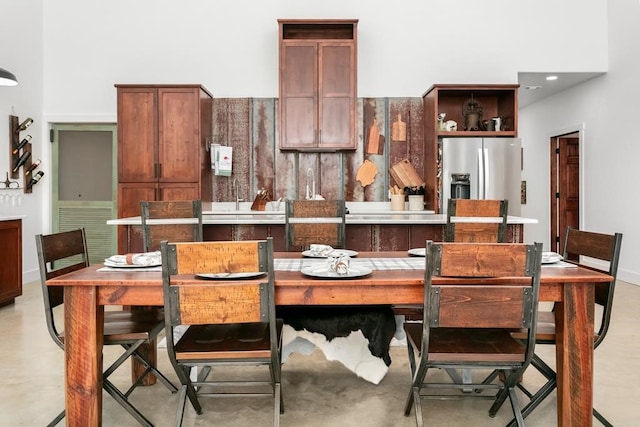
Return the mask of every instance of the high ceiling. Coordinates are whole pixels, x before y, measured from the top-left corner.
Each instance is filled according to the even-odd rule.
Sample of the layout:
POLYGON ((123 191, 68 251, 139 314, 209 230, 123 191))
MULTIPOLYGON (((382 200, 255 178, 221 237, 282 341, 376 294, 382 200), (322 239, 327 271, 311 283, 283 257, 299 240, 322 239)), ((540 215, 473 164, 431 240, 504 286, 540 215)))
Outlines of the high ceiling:
POLYGON ((544 73, 518 73, 518 82, 520 85, 518 92, 518 105, 521 108, 563 91, 571 87, 603 74, 605 73, 563 73, 548 72, 544 73), (558 76, 557 80, 549 81, 545 79, 551 75, 558 76), (527 87, 540 87, 537 89, 527 89, 527 87))

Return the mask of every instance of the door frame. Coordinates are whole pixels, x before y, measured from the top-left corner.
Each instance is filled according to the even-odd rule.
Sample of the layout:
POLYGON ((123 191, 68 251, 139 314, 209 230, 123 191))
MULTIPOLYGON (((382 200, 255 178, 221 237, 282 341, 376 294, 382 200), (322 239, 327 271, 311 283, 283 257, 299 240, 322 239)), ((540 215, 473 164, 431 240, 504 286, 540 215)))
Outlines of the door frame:
MULTIPOLYGON (((552 184, 551 181, 551 173, 553 170, 553 164, 556 160, 555 150, 551 150, 551 145, 559 138, 566 137, 569 135, 576 135, 578 139, 579 147, 579 200, 578 204, 579 208, 578 222, 579 230, 584 228, 586 214, 584 209, 585 203, 585 178, 586 174, 585 167, 585 146, 586 142, 585 133, 585 124, 581 123, 575 125, 553 131, 548 134, 549 160, 549 172, 548 195, 549 204, 548 208, 549 216, 549 231, 550 247, 553 252, 555 248, 554 236, 551 236, 552 224, 557 223, 557 218, 553 209, 552 197, 554 197, 551 193, 552 184)), ((562 242, 564 231, 558 230, 559 236, 562 242)))

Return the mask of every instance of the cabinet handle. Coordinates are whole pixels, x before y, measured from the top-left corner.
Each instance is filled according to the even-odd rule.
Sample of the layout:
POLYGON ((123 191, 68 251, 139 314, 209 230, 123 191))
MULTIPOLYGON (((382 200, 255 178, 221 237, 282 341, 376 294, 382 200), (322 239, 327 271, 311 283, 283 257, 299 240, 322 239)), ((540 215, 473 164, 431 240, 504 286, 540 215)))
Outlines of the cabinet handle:
POLYGON ((160 163, 158 163, 158 173, 157 178, 161 178, 162 176, 162 164, 160 163))
POLYGON ((154 167, 153 172, 154 176, 152 177, 157 178, 158 178, 158 163, 154 163, 154 167))

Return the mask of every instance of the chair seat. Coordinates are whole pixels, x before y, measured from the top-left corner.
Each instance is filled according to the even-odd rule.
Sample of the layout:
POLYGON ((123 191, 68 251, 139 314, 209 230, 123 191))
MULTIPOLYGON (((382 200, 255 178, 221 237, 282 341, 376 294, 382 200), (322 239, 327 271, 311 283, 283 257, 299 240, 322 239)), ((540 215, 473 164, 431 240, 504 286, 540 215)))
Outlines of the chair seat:
MULTIPOLYGON (((117 345, 131 343, 141 340, 149 341, 157 337, 160 332, 164 330, 164 315, 161 309, 152 311, 105 311, 104 318, 104 345, 117 345)), ((59 338, 64 342, 64 332, 59 334, 59 338)))
MULTIPOLYGON (((556 339, 555 312, 551 311, 538 311, 538 318, 536 334, 536 343, 553 344, 555 343, 556 339)), ((526 331, 516 331, 511 335, 516 339, 521 340, 526 339, 526 331)))
POLYGON ((123 341, 152 340, 161 332, 164 330, 164 315, 161 309, 151 311, 136 311, 132 312, 126 311, 111 312, 105 311, 104 335, 105 345, 114 342, 119 343, 123 341))
MULTIPOLYGON (((494 363, 516 363, 523 362, 525 358, 525 347, 512 337, 509 331, 493 329, 468 329, 446 328, 431 329, 429 341, 429 360, 435 362, 444 360, 458 363, 473 362, 476 366, 481 360, 490 365, 494 363)), ((405 323, 405 330, 408 337, 416 348, 420 348, 422 336, 422 322, 415 323, 405 323)))
MULTIPOLYGON (((251 359, 260 358, 271 359, 270 348, 269 323, 246 323, 242 324, 191 325, 175 346, 176 358, 183 361, 188 360, 209 359, 242 358, 251 359)), ((280 340, 283 322, 278 319, 277 328, 278 341, 280 340)))

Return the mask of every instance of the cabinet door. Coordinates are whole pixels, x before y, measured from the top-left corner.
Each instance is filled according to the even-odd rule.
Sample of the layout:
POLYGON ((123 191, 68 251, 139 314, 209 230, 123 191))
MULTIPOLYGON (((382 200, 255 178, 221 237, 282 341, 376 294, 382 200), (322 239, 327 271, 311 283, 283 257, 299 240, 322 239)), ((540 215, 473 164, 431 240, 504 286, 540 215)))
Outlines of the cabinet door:
POLYGON ((199 101, 199 92, 191 88, 159 88, 158 92, 159 114, 159 139, 158 152, 159 174, 158 178, 159 182, 198 182, 200 175, 200 167, 199 156, 200 152, 199 129, 200 122, 199 101))
POLYGON ((0 241, 3 247, 3 255, 0 259, 0 306, 14 302, 15 297, 22 295, 22 228, 21 219, 14 220, 0 221, 0 241))
POLYGON ((118 88, 118 182, 155 181, 156 177, 158 125, 157 104, 157 90, 153 88, 118 88))
POLYGON ((200 199, 200 191, 198 183, 176 183, 168 184, 159 184, 159 200, 169 201, 172 200, 191 200, 200 199))
POLYGON ((353 42, 323 42, 319 44, 318 117, 320 125, 319 141, 318 146, 322 148, 333 149, 355 149, 355 113, 356 109, 355 82, 355 48, 353 42))
POLYGON ((317 119, 318 59, 317 42, 297 42, 283 42, 281 46, 280 100, 281 122, 281 141, 280 148, 285 149, 312 149, 317 146, 316 139, 318 127, 317 119))

